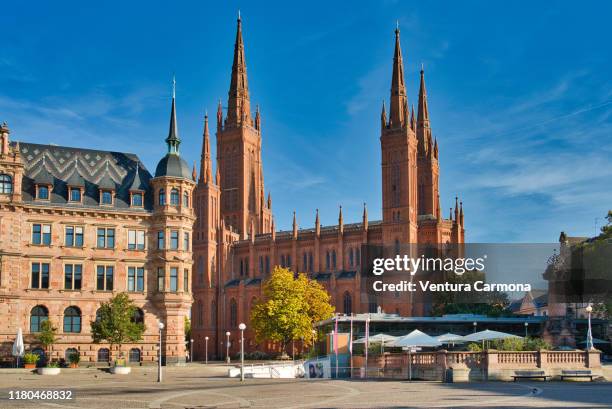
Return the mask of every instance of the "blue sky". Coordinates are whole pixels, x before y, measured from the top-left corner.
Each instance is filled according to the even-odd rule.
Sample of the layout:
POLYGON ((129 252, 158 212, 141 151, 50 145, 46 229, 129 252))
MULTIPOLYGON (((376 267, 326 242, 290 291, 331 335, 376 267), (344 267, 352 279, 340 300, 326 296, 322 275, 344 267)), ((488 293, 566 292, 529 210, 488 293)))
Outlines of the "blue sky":
POLYGON ((323 225, 337 222, 338 204, 342 204, 346 222, 361 220, 362 202, 367 202, 371 220, 381 216, 379 124, 381 101, 389 95, 395 21, 399 20, 410 103, 416 103, 419 66, 425 64, 432 128, 440 143, 442 208, 448 209, 459 194, 465 205, 467 238, 471 242, 554 242, 562 229, 573 235, 592 235, 611 206, 612 52, 609 22, 612 6, 604 2, 393 2, 123 2, 41 2, 4 4, 0 51, 0 120, 9 122, 14 140, 136 152, 151 171, 165 151, 163 140, 167 135, 172 73, 176 73, 178 116, 183 155, 190 163, 199 158, 204 110, 215 113, 217 99, 227 101, 237 9, 241 8, 252 105, 260 104, 263 117, 263 152, 266 190, 272 190, 274 212, 279 229, 289 228, 294 209, 301 227, 313 226, 315 209, 319 207, 323 225))

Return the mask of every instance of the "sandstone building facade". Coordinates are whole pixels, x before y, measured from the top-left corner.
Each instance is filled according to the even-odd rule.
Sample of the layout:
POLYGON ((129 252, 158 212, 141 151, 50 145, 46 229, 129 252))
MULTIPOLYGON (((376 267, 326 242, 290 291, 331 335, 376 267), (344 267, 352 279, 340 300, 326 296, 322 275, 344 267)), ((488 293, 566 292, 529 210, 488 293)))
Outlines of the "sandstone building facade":
POLYGON ((26 350, 43 353, 34 338, 43 320, 50 320, 58 330, 58 343, 49 351, 52 359, 66 359, 70 353, 79 351, 83 363, 106 363, 115 358, 118 351, 104 344, 92 344, 90 326, 101 303, 119 292, 127 292, 139 308, 134 319, 145 323, 146 331, 142 342, 124 346, 123 351, 133 364, 157 361, 158 320, 165 324, 162 336, 162 356, 168 364, 185 361, 184 320, 189 314, 191 305, 192 239, 195 216, 193 205, 194 175, 180 155, 175 103, 173 96, 169 134, 166 140, 168 152, 160 161, 153 176, 133 154, 9 141, 10 132, 5 123, 0 127, 0 313, 3 323, 0 333, 0 351, 2 359, 10 358, 12 344, 19 327, 23 329, 26 350))
POLYGON ((417 112, 408 103, 399 31, 395 30, 395 43, 389 109, 383 104, 381 116, 382 190, 383 220, 370 221, 364 204, 362 221, 355 223, 345 223, 340 207, 337 225, 321 227, 318 211, 314 217, 314 227, 300 229, 294 213, 292 231, 275 231, 271 194, 265 194, 261 155, 262 143, 261 115, 258 107, 253 116, 250 104, 241 18, 238 18, 230 85, 226 113, 220 102, 216 116, 217 167, 214 176, 208 117, 205 117, 200 172, 194 195, 194 203, 197 219, 194 228, 194 265, 192 325, 195 358, 204 358, 207 341, 209 354, 220 357, 225 354, 228 331, 232 354, 239 350, 239 323, 246 322, 245 350, 263 350, 275 348, 272 344, 258 345, 250 329, 249 316, 252 305, 261 295, 262 282, 276 265, 308 274, 323 284, 330 294, 338 312, 347 314, 383 310, 404 315, 418 315, 423 313, 422 307, 400 298, 396 300, 378 300, 367 296, 361 284, 362 268, 361 248, 365 245, 395 246, 408 243, 415 244, 464 243, 464 218, 462 206, 457 201, 447 220, 440 209, 438 143, 432 135, 423 69, 421 70, 417 112))

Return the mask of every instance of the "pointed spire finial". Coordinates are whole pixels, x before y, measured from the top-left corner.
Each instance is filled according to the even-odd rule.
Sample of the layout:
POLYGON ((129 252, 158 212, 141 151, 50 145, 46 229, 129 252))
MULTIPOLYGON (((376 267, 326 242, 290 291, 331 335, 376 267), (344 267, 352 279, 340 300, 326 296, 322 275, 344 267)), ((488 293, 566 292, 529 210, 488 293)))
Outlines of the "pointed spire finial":
POLYGON ((176 82, 175 77, 173 74, 172 85, 172 95, 171 110, 169 131, 168 136, 165 141, 168 147, 168 152, 171 153, 178 154, 179 152, 180 139, 178 135, 178 128, 176 116, 176 82))
POLYGON ((241 21, 241 12, 239 8, 238 11, 238 21, 241 21))
POLYGON ((405 118, 407 99, 404 74, 404 68, 400 43, 399 28, 395 29, 395 45, 393 62, 391 88, 391 92, 389 118, 389 123, 391 128, 399 128, 405 126, 408 118, 405 118))
POLYGON ((396 31, 394 32, 399 33, 400 29, 399 28, 399 19, 397 19, 396 22, 396 31))

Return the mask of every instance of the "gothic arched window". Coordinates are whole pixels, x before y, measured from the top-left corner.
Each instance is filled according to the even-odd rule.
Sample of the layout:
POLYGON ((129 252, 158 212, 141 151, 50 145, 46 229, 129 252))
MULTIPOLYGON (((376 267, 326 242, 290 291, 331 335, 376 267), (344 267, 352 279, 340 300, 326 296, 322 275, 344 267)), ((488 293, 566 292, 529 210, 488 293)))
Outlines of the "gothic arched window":
POLYGON ((349 315, 353 314, 352 313, 352 298, 351 294, 347 291, 344 293, 343 300, 344 314, 349 315))
POLYGON ((235 299, 230 300, 230 327, 232 328, 236 328, 238 324, 238 308, 237 303, 235 299))

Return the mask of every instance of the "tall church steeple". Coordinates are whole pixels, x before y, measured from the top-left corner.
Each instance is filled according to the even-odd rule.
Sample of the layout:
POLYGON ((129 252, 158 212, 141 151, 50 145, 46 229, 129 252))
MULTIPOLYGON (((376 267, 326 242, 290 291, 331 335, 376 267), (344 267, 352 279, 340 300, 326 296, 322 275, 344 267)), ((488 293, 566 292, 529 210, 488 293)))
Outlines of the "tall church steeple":
POLYGON ((407 101, 406 89, 404 77, 404 69, 400 41, 400 35, 399 24, 395 31, 395 46, 393 62, 393 66, 391 88, 390 113, 390 128, 396 128, 405 126, 407 101))
POLYGON ((431 130, 429 117, 427 97, 424 75, 424 69, 422 65, 420 73, 420 83, 418 103, 418 107, 417 122, 416 126, 417 130, 417 135, 419 146, 419 155, 430 155, 432 152, 431 130))
POLYGON ((228 110, 225 122, 225 127, 240 126, 246 124, 251 126, 251 117, 249 96, 246 63, 244 46, 242 34, 242 21, 239 13, 237 23, 237 29, 234 52, 230 87, 228 95, 228 110))

